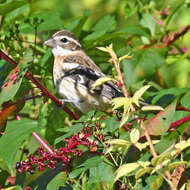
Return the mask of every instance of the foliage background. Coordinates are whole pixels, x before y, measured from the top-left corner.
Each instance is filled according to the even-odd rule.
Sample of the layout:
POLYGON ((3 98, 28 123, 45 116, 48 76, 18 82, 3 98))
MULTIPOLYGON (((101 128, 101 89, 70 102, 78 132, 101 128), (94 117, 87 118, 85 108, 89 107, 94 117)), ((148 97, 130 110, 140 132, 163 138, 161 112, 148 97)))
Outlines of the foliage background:
MULTIPOLYGON (((104 189, 100 182, 101 178, 107 189, 122 188, 122 184, 128 184, 126 188, 151 189, 153 183, 155 189, 168 187, 166 183, 160 182, 158 186, 155 185, 158 174, 148 175, 140 181, 133 179, 134 173, 126 174, 119 182, 113 183, 115 176, 115 172, 118 167, 114 166, 113 161, 110 165, 100 159, 100 155, 96 157, 88 150, 84 149, 84 157, 72 160, 72 170, 61 172, 61 166, 55 170, 47 169, 41 173, 37 171, 32 175, 28 174, 18 174, 15 168, 16 162, 27 159, 29 154, 35 154, 40 145, 32 135, 35 130, 55 149, 65 145, 60 139, 71 136, 79 132, 74 126, 73 131, 69 133, 70 129, 75 123, 67 114, 46 97, 29 100, 22 103, 18 100, 29 97, 39 95, 40 91, 27 79, 23 77, 28 69, 41 83, 57 96, 52 80, 53 57, 49 48, 43 46, 43 42, 51 36, 57 30, 66 29, 72 31, 80 40, 86 52, 100 67, 104 73, 117 77, 117 73, 112 64, 108 64, 109 56, 95 47, 106 46, 112 43, 118 57, 130 54, 133 58, 122 61, 121 66, 124 76, 126 87, 131 95, 142 86, 148 83, 152 85, 151 89, 143 95, 147 102, 164 106, 177 102, 177 106, 172 106, 175 110, 168 116, 166 125, 162 134, 157 131, 152 132, 160 142, 155 149, 160 155, 174 142, 178 142, 180 138, 187 140, 189 136, 188 131, 189 123, 185 122, 179 126, 177 131, 168 132, 171 123, 186 117, 189 113, 183 110, 176 111, 179 105, 190 110, 189 76, 190 66, 189 68, 190 35, 189 31, 179 38, 174 35, 180 32, 181 27, 190 25, 190 2, 186 0, 155 1, 151 0, 60 0, 1 0, 0 5, 0 48, 21 65, 19 69, 20 77, 14 85, 10 79, 12 66, 4 60, 0 60, 0 85, 1 89, 0 98, 1 109, 0 122, 1 131, 6 133, 0 139, 0 184, 2 188, 7 188, 23 189, 29 186, 33 189, 59 189, 59 187, 78 189, 104 189), (101 172, 103 170, 110 175, 106 178, 101 172), (167 44, 167 40, 172 38, 176 39, 171 43, 167 44), (7 105, 2 104, 10 100, 14 101, 7 105), (82 165, 82 169, 79 173, 75 174, 82 165), (6 90, 5 82, 10 87, 6 90), (60 175, 63 180, 58 181, 60 175), (84 159, 85 155, 91 155, 84 159), (86 163, 90 158, 90 164, 86 163), (15 106, 12 111, 11 105, 15 106)), ((104 127, 97 133, 103 135, 107 139, 120 139, 129 140, 130 131, 120 128, 116 116, 100 112, 95 115, 95 121, 89 121, 92 113, 86 115, 79 121, 88 123, 92 128, 96 127, 97 121, 104 127), (102 115, 108 118, 103 121, 102 115)), ((135 162, 139 160, 147 161, 151 156, 149 147, 142 152, 131 150, 119 151, 112 154, 121 165, 120 159, 125 163, 135 162)), ((187 173, 189 169, 189 148, 184 153, 184 159, 187 163, 187 173)), ((97 152, 105 153, 106 149, 100 142, 97 152)), ((156 114, 152 112, 141 116, 151 119, 156 114)), ((70 109, 82 116, 72 106, 68 105, 70 109)), ((132 122, 134 126, 139 129, 138 125, 132 122)), ((177 156, 174 161, 180 161, 177 156)), ((187 183, 189 178, 187 174, 187 183)))

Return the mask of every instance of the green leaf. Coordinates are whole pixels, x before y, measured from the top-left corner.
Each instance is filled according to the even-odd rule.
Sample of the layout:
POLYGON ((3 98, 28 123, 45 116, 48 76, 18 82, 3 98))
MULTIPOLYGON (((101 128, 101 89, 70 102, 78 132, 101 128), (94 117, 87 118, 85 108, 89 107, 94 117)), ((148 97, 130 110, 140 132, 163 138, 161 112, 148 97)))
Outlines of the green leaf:
POLYGON ((142 77, 152 77, 159 68, 165 63, 164 52, 160 51, 160 49, 154 48, 149 48, 147 49, 139 50, 135 52, 135 53, 131 59, 125 60, 122 62, 124 71, 124 77, 126 86, 132 86, 132 85, 137 83, 140 80, 142 80, 142 77))
POLYGON ((133 131, 130 132, 130 139, 132 143, 134 143, 138 142, 138 141, 140 137, 140 133, 138 129, 135 128, 131 130, 133 131))
POLYGON ((155 166, 159 165, 164 162, 164 161, 169 159, 170 161, 172 159, 172 155, 168 152, 165 153, 160 155, 156 157, 152 158, 151 162, 153 166, 155 166))
POLYGON ((151 173, 152 169, 153 168, 148 167, 146 168, 142 168, 137 171, 135 175, 136 180, 137 179, 146 174, 147 173, 151 173))
POLYGON ((164 66, 165 60, 163 54, 158 50, 160 49, 152 48, 151 49, 147 49, 142 51, 142 50, 136 53, 138 54, 135 55, 137 63, 142 69, 145 76, 150 76, 154 74, 163 64, 164 66))
POLYGON ((0 156, 4 161, 7 165, 10 171, 13 172, 14 163, 16 154, 19 148, 22 144, 25 139, 33 132, 39 130, 39 128, 37 128, 37 122, 32 120, 26 119, 21 119, 20 121, 16 120, 9 122, 8 121, 7 127, 5 133, 0 139, 0 156))
POLYGON ((183 107, 188 108, 190 108, 190 92, 187 93, 181 98, 180 103, 181 103, 183 107))
POLYGON ((150 37, 150 36, 149 32, 142 27, 140 26, 128 26, 127 28, 123 29, 120 30, 115 32, 116 33, 119 35, 126 35, 126 33, 132 35, 143 36, 150 37))
POLYGON ((159 190, 163 182, 163 179, 159 174, 153 182, 152 185, 152 190, 159 190))
POLYGON ((124 78, 126 86, 131 86, 137 82, 138 80, 138 76, 137 74, 138 70, 137 65, 136 63, 138 62, 134 61, 134 58, 133 58, 129 60, 124 60, 122 63, 124 71, 124 78))
POLYGON ((137 12, 138 8, 137 3, 134 1, 127 1, 124 9, 126 14, 126 17, 129 17, 133 15, 137 12))
POLYGON ((59 190, 61 188, 59 187, 64 187, 66 183, 66 174, 63 172, 62 172, 58 174, 47 184, 47 186, 46 190, 53 190, 51 189, 55 190, 59 190))
POLYGON ((109 15, 108 15, 104 17, 93 27, 94 28, 91 30, 95 31, 83 39, 86 41, 96 40, 101 37, 108 32, 113 32, 111 31, 115 30, 116 26, 116 21, 114 17, 109 15))
POLYGON ((111 81, 115 81, 113 78, 109 77, 102 77, 98 79, 93 83, 92 88, 93 91, 96 87, 103 85, 105 82, 111 81))
POLYGON ((28 3, 12 11, 6 15, 5 20, 6 23, 9 23, 16 18, 20 16, 28 16, 28 15, 30 11, 30 6, 28 3))
POLYGON ((171 139, 166 136, 162 136, 160 142, 158 142, 155 146, 155 148, 156 152, 160 154, 167 150, 171 145, 175 143, 176 139, 171 139))
POLYGON ((69 173, 69 178, 74 178, 79 177, 77 176, 81 174, 81 173, 86 171, 88 169, 84 167, 80 168, 78 168, 74 170, 69 173))
POLYGON ((79 17, 79 18, 74 20, 68 28, 67 26, 67 30, 71 31, 77 36, 79 36, 83 28, 83 27, 87 20, 89 16, 92 12, 93 11, 87 10, 89 11, 85 11, 83 16, 79 17))
POLYGON ((164 27, 165 26, 168 30, 168 26, 171 22, 181 11, 182 8, 183 10, 186 5, 185 4, 185 0, 181 0, 183 1, 178 1, 180 2, 176 3, 174 8, 173 8, 165 21, 164 27))
POLYGON ((56 104, 52 102, 52 103, 48 105, 48 109, 47 113, 48 117, 47 118, 46 131, 46 139, 49 143, 53 145, 55 143, 55 139, 59 137, 60 137, 61 134, 57 130, 64 127, 64 122, 66 115, 66 113, 62 110, 56 106, 56 104))
POLYGON ((32 59, 32 51, 30 50, 28 50, 23 57, 22 61, 21 62, 16 68, 12 70, 5 80, 1 89, 0 96, 0 105, 4 102, 9 100, 14 97, 18 90, 21 84, 23 78, 27 70, 27 63, 29 63, 32 59))
POLYGON ((10 1, 6 3, 0 4, 0 15, 4 15, 22 6, 28 3, 28 1, 26 0, 14 0, 10 1))
POLYGON ((167 107, 166 107, 164 111, 161 111, 152 118, 152 119, 145 121, 145 126, 147 129, 150 135, 164 135, 167 130, 169 129, 171 122, 172 124, 174 114, 175 112, 176 106, 176 102, 175 100, 172 104, 167 107))
POLYGON ((130 114, 130 112, 125 113, 127 114, 123 114, 120 124, 120 128, 121 127, 128 121, 130 114))
POLYGON ((114 180, 114 171, 112 167, 103 162, 100 163, 95 167, 90 168, 89 173, 89 188, 87 189, 91 189, 92 185, 93 187, 95 186, 96 188, 99 184, 100 186, 100 182, 103 182, 104 185, 109 187, 109 189, 113 189, 111 187, 113 186, 114 180), (109 174, 110 175, 105 175, 105 174, 109 174), (103 171, 105 172, 102 172, 103 171))
POLYGON ((151 33, 152 36, 154 36, 156 27, 156 23, 153 16, 151 14, 147 13, 146 13, 144 14, 143 14, 142 18, 140 24, 141 22, 141 25, 149 29, 151 33))
POLYGON ((166 95, 172 95, 176 96, 186 93, 190 91, 190 88, 171 88, 167 89, 164 89, 159 91, 154 94, 153 93, 154 97, 152 101, 153 105, 154 104, 162 97, 166 95))
MULTIPOLYGON (((44 21, 39 25, 38 29, 37 27, 38 32, 44 31, 59 30, 63 29, 64 27, 63 22, 60 15, 58 13, 47 11, 41 11, 40 13, 32 15, 33 16, 27 17, 31 20, 38 18, 38 20, 42 19, 44 21)), ((34 27, 33 29, 30 24, 26 23, 23 23, 19 28, 21 32, 26 33, 30 33, 28 32, 34 31, 34 27)))
POLYGON ((153 105, 149 106, 144 106, 140 109, 143 111, 163 111, 164 109, 160 106, 156 106, 153 105))
POLYGON ((104 35, 106 32, 105 30, 99 30, 101 31, 96 31, 90 34, 86 37, 85 36, 84 41, 91 41, 96 40, 104 35))
MULTIPOLYGON (((135 146, 141 151, 147 147, 148 146, 149 146, 148 142, 142 143, 137 143, 139 142, 135 143, 135 146)), ((152 143, 155 144, 159 143, 159 140, 152 140, 152 143)))
POLYGON ((102 158, 99 156, 96 156, 92 157, 88 159, 83 163, 77 167, 82 167, 82 166, 86 168, 87 169, 94 167, 95 167, 100 163, 102 162, 102 158))
POLYGON ((105 120, 106 128, 103 130, 106 132, 111 132, 111 133, 115 131, 119 128, 120 123, 116 120, 117 118, 112 117, 110 118, 109 118, 105 120))
POLYGON ((176 144, 175 147, 176 149, 182 151, 188 147, 190 146, 190 137, 188 140, 184 140, 176 144))
POLYGON ((146 85, 140 88, 140 89, 136 91, 132 98, 134 103, 138 106, 139 106, 139 100, 144 93, 149 87, 150 89, 150 85, 146 85))
POLYGON ((133 99, 131 98, 121 97, 116 98, 112 99, 113 109, 114 110, 119 108, 123 106, 124 108, 123 116, 124 115, 125 115, 127 111, 130 107, 131 102, 132 104, 133 99))
POLYGON ((87 122, 91 120, 93 116, 94 117, 95 116, 95 112, 96 111, 92 110, 90 111, 86 114, 81 116, 79 120, 78 121, 78 122, 82 122, 87 121, 87 122))
POLYGON ((179 166, 183 166, 187 164, 187 162, 183 161, 177 161, 179 162, 174 162, 169 164, 165 169, 166 171, 169 170, 167 171, 172 170, 179 166))
POLYGON ((129 164, 124 164, 121 166, 116 170, 116 175, 115 180, 116 182, 119 178, 124 176, 130 173, 135 170, 139 167, 139 164, 137 163, 127 163, 129 164))
MULTIPOLYGON (((59 137, 55 139, 55 144, 56 144, 62 141, 66 138, 71 137, 73 135, 78 133, 82 130, 83 126, 81 123, 78 123, 74 125, 70 127, 69 128, 69 132, 64 135, 59 137)), ((61 131, 59 129, 56 131, 61 131)), ((60 129, 62 129, 61 127, 60 129)))
POLYGON ((103 31, 109 32, 115 30, 116 26, 116 21, 114 17, 115 16, 113 16, 108 15, 104 17, 100 20, 99 21, 93 28, 93 31, 100 31, 105 30, 103 31))
POLYGON ((115 145, 126 146, 128 146, 126 147, 131 146, 132 143, 126 140, 120 139, 111 139, 107 141, 104 143, 115 145))

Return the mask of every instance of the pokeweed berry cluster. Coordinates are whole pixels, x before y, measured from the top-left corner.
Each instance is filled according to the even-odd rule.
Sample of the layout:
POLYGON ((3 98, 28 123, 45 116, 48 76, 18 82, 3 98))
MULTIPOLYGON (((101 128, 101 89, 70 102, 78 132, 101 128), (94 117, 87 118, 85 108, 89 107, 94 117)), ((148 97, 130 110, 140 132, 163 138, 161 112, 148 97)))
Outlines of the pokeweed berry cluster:
POLYGON ((96 147, 96 143, 92 140, 90 138, 93 134, 91 131, 89 126, 85 126, 81 131, 81 132, 69 138, 64 139, 65 143, 65 147, 61 147, 58 149, 54 150, 54 153, 52 154, 44 149, 45 148, 41 147, 38 149, 36 154, 34 155, 31 154, 26 161, 17 162, 15 166, 18 172, 18 173, 22 173, 25 171, 33 174, 36 168, 40 171, 47 167, 53 169, 55 169, 58 162, 62 162, 64 166, 68 164, 74 156, 76 156, 80 157, 83 153, 77 146, 82 145, 90 149, 94 147, 96 147))

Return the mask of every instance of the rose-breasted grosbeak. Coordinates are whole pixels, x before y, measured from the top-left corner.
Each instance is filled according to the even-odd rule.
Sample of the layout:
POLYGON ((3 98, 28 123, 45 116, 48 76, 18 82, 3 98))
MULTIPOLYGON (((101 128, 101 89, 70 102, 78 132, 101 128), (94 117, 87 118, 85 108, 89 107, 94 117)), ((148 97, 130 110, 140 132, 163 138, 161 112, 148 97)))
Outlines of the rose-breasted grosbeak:
POLYGON ((84 113, 86 113, 92 110, 104 110, 110 105, 113 98, 123 96, 119 89, 110 81, 103 84, 104 85, 99 86, 92 90, 92 86, 96 80, 100 78, 105 76, 100 69, 86 54, 82 49, 82 47, 77 38, 70 32, 63 30, 57 32, 48 40, 43 43, 52 48, 52 52, 54 56, 53 76, 54 80, 55 86, 60 96, 64 98, 63 102, 70 102, 76 107, 84 113))

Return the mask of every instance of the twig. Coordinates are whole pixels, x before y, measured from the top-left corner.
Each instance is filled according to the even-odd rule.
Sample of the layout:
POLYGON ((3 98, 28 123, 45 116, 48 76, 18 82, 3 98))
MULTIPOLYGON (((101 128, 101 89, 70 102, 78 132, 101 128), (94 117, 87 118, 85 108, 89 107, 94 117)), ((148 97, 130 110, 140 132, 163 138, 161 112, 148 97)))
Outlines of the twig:
POLYGON ((181 27, 178 31, 167 33, 165 33, 162 37, 162 44, 157 44, 158 42, 157 40, 151 41, 151 43, 147 45, 143 45, 140 49, 145 49, 153 47, 163 48, 165 46, 167 47, 177 40, 182 36, 186 34, 189 30, 190 32, 190 25, 185 26, 181 27))
POLYGON ((185 108, 181 107, 177 108, 176 107, 176 111, 183 111, 190 112, 190 109, 185 108))
MULTIPOLYGON (((55 102, 57 106, 63 106, 63 104, 61 100, 60 100, 54 95, 46 88, 35 78, 33 76, 28 70, 25 75, 26 78, 30 80, 41 90, 44 95, 48 96, 51 100, 55 102)), ((2 51, 0 49, 0 58, 2 58, 9 62, 11 64, 15 67, 18 65, 17 63, 2 51)), ((80 119, 79 118, 79 116, 71 111, 68 107, 64 106, 63 109, 66 113, 67 113, 73 118, 76 120, 80 119)))
MULTIPOLYGON (((124 96, 127 98, 129 97, 129 95, 126 89, 124 81, 124 78, 121 71, 120 67, 119 63, 120 65, 120 60, 118 59, 116 54, 115 53, 113 49, 112 44, 111 45, 107 47, 107 51, 110 55, 116 69, 117 73, 119 77, 120 85, 121 85, 124 96)), ((131 103, 130 107, 133 112, 135 111, 135 109, 131 103)))
POLYGON ((36 132, 33 132, 32 134, 37 141, 46 149, 49 153, 54 154, 53 150, 46 144, 36 132))
POLYGON ((150 150, 154 158, 155 156, 156 158, 157 154, 155 150, 152 142, 147 130, 146 129, 144 125, 144 123, 142 120, 140 123, 141 128, 143 131, 147 141, 150 147, 150 150))
POLYGON ((170 34, 165 34, 162 39, 162 42, 167 46, 168 46, 178 39, 179 38, 185 34, 190 30, 190 25, 185 26, 181 27, 178 31, 169 33, 170 34))
POLYGON ((190 115, 187 116, 172 123, 171 124, 169 130, 170 130, 186 122, 190 120, 190 115))
POLYGON ((44 95, 35 95, 37 96, 27 97, 23 98, 24 101, 31 100, 38 98, 40 98, 44 95))
MULTIPOLYGON (((142 120, 140 124, 142 130, 143 130, 145 136, 150 148, 151 154, 154 156, 152 157, 156 157, 158 156, 155 150, 152 142, 147 130, 146 129, 144 125, 144 123, 142 120)), ((167 180, 166 180, 170 186, 172 190, 173 190, 175 189, 174 184, 170 181, 171 177, 171 173, 170 175, 169 171, 165 171, 165 175, 167 176, 167 180)), ((162 167, 163 167, 161 163, 160 165, 162 167)))

